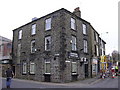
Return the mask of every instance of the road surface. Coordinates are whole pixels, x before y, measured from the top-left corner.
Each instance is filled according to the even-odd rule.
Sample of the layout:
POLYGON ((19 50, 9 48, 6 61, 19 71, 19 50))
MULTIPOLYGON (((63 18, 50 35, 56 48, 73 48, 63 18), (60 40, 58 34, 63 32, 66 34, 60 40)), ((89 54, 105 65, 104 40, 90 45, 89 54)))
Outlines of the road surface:
MULTIPOLYGON (((113 79, 112 78, 100 79, 97 80, 93 82, 89 83, 85 82, 83 83, 80 81, 68 83, 61 83, 63 84, 59 83, 54 83, 44 82, 40 82, 28 80, 13 79, 12 80, 11 88, 118 88, 118 77, 117 77, 113 79)), ((5 81, 6 83, 6 79, 4 78, 2 78, 2 88, 6 88, 5 81)))

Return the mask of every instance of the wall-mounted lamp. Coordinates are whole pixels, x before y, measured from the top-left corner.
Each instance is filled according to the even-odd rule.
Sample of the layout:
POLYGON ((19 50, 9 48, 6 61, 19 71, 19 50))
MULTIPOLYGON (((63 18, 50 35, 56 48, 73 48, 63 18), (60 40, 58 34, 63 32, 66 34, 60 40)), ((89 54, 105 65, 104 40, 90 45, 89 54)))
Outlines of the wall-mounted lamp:
POLYGON ((80 65, 81 67, 84 62, 84 58, 83 56, 80 60, 80 65))
POLYGON ((87 63, 87 58, 82 57, 80 60, 80 66, 82 66, 82 64, 87 63))
POLYGON ((60 56, 60 54, 55 54, 54 56, 54 60, 55 60, 57 59, 55 58, 60 56))

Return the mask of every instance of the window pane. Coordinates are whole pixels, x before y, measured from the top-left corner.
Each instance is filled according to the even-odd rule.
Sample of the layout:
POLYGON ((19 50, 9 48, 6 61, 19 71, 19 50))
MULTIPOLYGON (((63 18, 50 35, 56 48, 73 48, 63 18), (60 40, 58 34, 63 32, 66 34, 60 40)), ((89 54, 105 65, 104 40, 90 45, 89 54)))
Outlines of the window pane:
POLYGON ((76 51, 77 47, 76 49, 76 37, 74 36, 72 36, 72 50, 76 51))
POLYGON ((77 73, 77 66, 76 62, 72 62, 72 73, 77 73))
POLYGON ((18 35, 18 39, 21 39, 22 37, 22 30, 20 30, 18 35))
POLYGON ((47 19, 46 18, 45 25, 45 30, 47 30, 51 29, 51 18, 47 19))
POLYGON ((50 63, 46 63, 46 73, 50 73, 50 63))
POLYGON ((32 63, 30 65, 30 72, 31 74, 35 74, 35 65, 36 64, 32 63))
POLYGON ((35 51, 35 40, 31 41, 31 53, 34 53, 35 51))
POLYGON ((32 30, 31 34, 33 35, 36 34, 36 24, 35 24, 33 25, 32 26, 32 30))
POLYGON ((51 48, 51 36, 47 36, 49 37, 45 37, 45 50, 50 50, 51 48))
POLYGON ((84 40, 84 52, 87 53, 88 51, 87 44, 87 40, 84 40))
POLYGON ((97 54, 98 57, 99 55, 99 51, 98 46, 96 46, 97 54))
POLYGON ((26 74, 27 72, 26 71, 27 67, 26 63, 23 63, 23 73, 26 74))
POLYGON ((75 19, 71 18, 71 28, 75 30, 75 19))
POLYGON ((83 25, 83 34, 86 34, 86 25, 85 24, 81 24, 83 25))

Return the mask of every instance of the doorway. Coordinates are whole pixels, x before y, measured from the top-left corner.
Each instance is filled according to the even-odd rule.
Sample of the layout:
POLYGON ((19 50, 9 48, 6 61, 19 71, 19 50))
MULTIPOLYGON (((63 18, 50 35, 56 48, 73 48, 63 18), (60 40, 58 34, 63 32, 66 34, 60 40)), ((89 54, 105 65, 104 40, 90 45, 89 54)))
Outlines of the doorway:
POLYGON ((89 75, 88 70, 88 64, 84 64, 84 66, 85 78, 88 78, 89 75))

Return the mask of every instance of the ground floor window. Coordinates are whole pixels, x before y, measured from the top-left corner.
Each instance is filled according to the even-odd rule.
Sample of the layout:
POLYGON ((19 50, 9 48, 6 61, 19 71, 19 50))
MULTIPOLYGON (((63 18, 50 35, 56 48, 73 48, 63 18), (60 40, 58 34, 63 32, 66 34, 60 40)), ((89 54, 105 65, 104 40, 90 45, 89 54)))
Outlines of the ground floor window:
POLYGON ((30 65, 30 74, 35 74, 35 63, 31 62, 30 65))
POLYGON ((27 73, 27 63, 23 63, 23 67, 22 71, 23 69, 22 73, 25 74, 27 73))
POLYGON ((72 62, 72 74, 77 74, 77 63, 76 62, 72 62))
POLYGON ((95 74, 97 74, 98 67, 97 64, 93 64, 92 67, 92 72, 95 74))
POLYGON ((49 60, 45 60, 45 74, 50 74, 51 70, 50 60, 49 62, 49 60))

